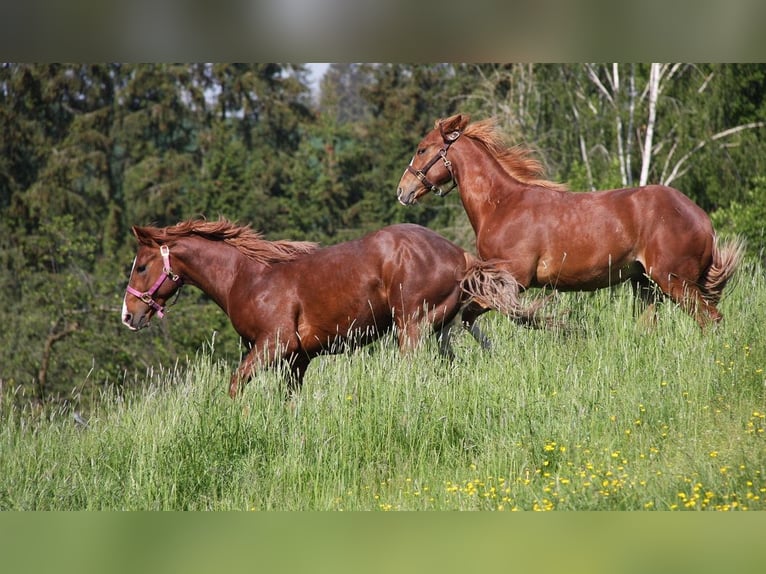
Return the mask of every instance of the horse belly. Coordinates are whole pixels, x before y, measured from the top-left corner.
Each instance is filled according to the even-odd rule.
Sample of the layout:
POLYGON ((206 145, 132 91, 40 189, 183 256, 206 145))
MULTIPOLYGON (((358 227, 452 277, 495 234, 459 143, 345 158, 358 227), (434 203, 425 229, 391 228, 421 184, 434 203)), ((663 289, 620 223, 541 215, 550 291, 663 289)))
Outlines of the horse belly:
POLYGON ((644 273, 644 269, 640 262, 634 259, 630 260, 614 260, 609 257, 600 261, 572 261, 555 264, 549 259, 544 258, 539 261, 535 280, 533 286, 538 287, 550 287, 562 291, 590 291, 608 287, 619 284, 644 273))
POLYGON ((362 346, 374 341, 391 327, 391 312, 386 306, 368 298, 354 303, 349 300, 327 300, 323 305, 314 305, 309 309, 305 309, 299 324, 298 333, 302 346, 307 350, 313 349, 325 352, 341 352, 350 347, 362 346))

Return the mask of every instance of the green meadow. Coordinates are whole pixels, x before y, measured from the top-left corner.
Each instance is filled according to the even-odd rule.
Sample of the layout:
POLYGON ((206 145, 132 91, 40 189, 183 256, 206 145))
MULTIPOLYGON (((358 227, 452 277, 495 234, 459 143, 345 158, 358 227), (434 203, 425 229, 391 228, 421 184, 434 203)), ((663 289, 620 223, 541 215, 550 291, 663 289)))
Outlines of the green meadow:
POLYGON ((213 341, 192 360, 144 375, 142 382, 105 388, 83 425, 64 412, 42 414, 11 399, 14 390, 5 388, 0 396, 0 509, 9 510, 422 510, 546 511, 550 510, 735 511, 766 510, 766 281, 762 267, 748 262, 728 289, 720 306, 726 321, 703 335, 691 318, 668 302, 659 307, 658 322, 651 328, 634 319, 632 294, 627 286, 591 293, 559 294, 549 307, 566 325, 546 330, 526 329, 493 312, 479 320, 494 347, 484 352, 466 332, 454 337, 456 357, 451 363, 439 357, 435 340, 428 340, 412 354, 400 356, 392 337, 344 355, 323 357, 310 365, 301 394, 286 401, 279 371, 259 372, 235 401, 227 396, 227 380, 238 358, 218 356, 213 341))

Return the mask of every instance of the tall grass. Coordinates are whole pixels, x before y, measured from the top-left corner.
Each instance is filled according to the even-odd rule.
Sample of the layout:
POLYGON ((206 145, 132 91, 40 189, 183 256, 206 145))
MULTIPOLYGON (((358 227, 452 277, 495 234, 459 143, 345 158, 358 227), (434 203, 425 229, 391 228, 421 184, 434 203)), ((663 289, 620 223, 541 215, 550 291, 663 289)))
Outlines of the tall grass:
POLYGON ((455 338, 457 358, 451 363, 439 358, 434 341, 403 358, 391 338, 347 355, 321 358, 310 364, 302 394, 286 402, 279 372, 260 372, 235 401, 228 398, 227 381, 233 365, 206 351, 185 366, 149 375, 145 385, 132 392, 105 391, 86 428, 67 417, 39 418, 4 401, 0 407, 0 509, 95 509, 388 510, 413 509, 518 510, 590 509, 719 510, 766 509, 766 335, 766 283, 761 267, 746 266, 722 303, 725 323, 703 335, 691 318, 670 304, 661 305, 657 325, 648 329, 633 319, 630 289, 561 295, 556 311, 566 314, 567 330, 527 330, 500 316, 485 315, 482 326, 495 343, 492 352, 482 352, 468 334, 455 338))

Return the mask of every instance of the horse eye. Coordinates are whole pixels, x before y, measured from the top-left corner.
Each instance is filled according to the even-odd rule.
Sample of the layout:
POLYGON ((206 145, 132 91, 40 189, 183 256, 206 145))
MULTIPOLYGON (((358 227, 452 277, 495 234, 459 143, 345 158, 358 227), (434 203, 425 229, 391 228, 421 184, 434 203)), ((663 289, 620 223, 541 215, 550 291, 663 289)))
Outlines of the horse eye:
POLYGON ((420 155, 421 155, 426 152, 425 148, 421 148, 417 150, 417 154, 420 155))
POLYGON ((138 273, 142 273, 146 271, 146 265, 139 265, 136 269, 136 270, 138 273))

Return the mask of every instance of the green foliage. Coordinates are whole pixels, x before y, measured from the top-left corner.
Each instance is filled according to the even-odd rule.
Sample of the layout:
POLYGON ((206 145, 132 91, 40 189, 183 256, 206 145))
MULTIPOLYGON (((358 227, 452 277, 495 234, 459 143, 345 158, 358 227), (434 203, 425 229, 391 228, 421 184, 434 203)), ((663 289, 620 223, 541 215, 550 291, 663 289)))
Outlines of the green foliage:
POLYGON ((592 184, 595 189, 601 190, 616 189, 622 186, 620 178, 620 171, 615 159, 609 166, 605 166, 605 169, 599 170, 597 176, 590 181, 587 176, 586 171, 582 163, 578 161, 573 162, 567 184, 572 191, 589 191, 592 184))
POLYGON ((753 183, 745 195, 743 202, 733 201, 728 207, 717 210, 710 215, 716 229, 722 232, 742 236, 747 242, 747 252, 755 257, 759 257, 762 261, 766 261, 766 177, 760 176, 753 179, 753 183))

